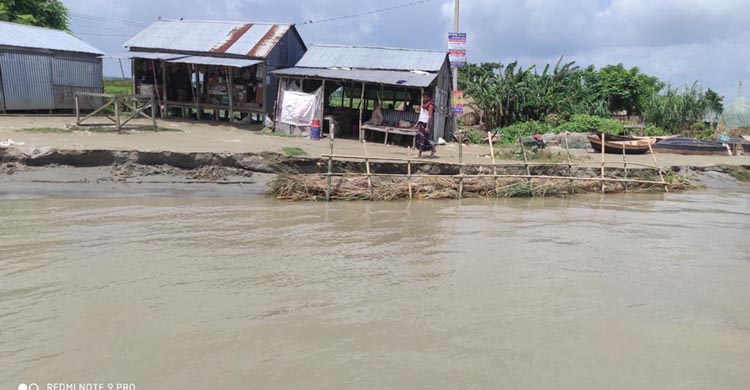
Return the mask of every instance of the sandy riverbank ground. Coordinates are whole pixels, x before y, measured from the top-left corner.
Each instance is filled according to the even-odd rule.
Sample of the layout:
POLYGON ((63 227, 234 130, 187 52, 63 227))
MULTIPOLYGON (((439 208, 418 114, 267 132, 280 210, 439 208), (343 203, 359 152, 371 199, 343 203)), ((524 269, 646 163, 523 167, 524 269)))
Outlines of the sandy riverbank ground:
MULTIPOLYGON (((106 149, 113 150, 191 152, 236 153, 252 153, 271 152, 282 153, 285 147, 300 148, 310 157, 317 157, 328 152, 329 146, 326 140, 315 141, 304 138, 279 137, 260 133, 261 128, 240 128, 220 123, 175 120, 159 121, 159 127, 167 131, 128 131, 120 135, 113 131, 86 131, 69 129, 75 122, 75 118, 70 116, 0 116, 0 141, 10 139, 27 147, 52 148, 66 150, 106 149)), ((750 165, 750 156, 687 156, 667 154, 657 154, 659 165, 665 168, 675 166, 708 166, 721 164, 740 165, 750 165)), ((367 143, 369 155, 375 157, 407 157, 408 149, 402 146, 386 146, 381 143, 367 143)), ((472 145, 464 148, 464 161, 469 164, 489 163, 489 145, 472 145)), ((340 138, 335 141, 334 153, 345 155, 364 155, 364 146, 356 140, 340 138)), ((458 145, 454 143, 438 147, 437 156, 427 161, 454 163, 458 162, 458 145)), ((579 164, 598 165, 600 155, 584 150, 572 150, 580 160, 579 164)), ((653 156, 648 155, 628 156, 628 163, 653 164, 653 156)), ((606 158, 611 161, 621 161, 621 157, 612 155, 606 158)))

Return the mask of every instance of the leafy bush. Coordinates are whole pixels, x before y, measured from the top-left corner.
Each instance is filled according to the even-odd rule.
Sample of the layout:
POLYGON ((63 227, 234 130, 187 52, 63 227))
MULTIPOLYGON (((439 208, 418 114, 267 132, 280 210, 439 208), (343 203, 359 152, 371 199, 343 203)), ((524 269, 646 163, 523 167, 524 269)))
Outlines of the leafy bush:
POLYGON ((469 130, 465 132, 466 139, 467 139, 469 143, 474 144, 481 144, 482 142, 482 138, 486 135, 480 131, 472 129, 469 130))
POLYGON ((547 124, 535 121, 530 121, 526 122, 518 122, 512 125, 505 127, 500 130, 502 137, 500 142, 504 144, 510 144, 518 142, 518 138, 521 137, 537 134, 543 134, 553 132, 553 128, 547 124))
POLYGON ((667 135, 666 131, 660 127, 653 125, 648 125, 645 130, 645 135, 653 137, 654 136, 660 136, 667 135))
POLYGON ((706 140, 713 140, 715 131, 709 124, 701 122, 696 122, 692 124, 686 129, 681 133, 687 137, 696 138, 706 140))
POLYGON ((556 133, 568 132, 581 133, 591 132, 592 130, 596 130, 610 134, 618 134, 624 131, 624 127, 622 123, 613 119, 597 117, 588 115, 573 115, 569 121, 564 123, 557 127, 556 133))

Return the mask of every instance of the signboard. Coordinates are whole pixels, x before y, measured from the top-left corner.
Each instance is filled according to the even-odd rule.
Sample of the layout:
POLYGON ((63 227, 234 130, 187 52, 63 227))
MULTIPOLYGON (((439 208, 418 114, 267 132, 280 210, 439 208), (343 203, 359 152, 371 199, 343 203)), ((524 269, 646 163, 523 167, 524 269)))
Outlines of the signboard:
POLYGON ((466 65, 466 46, 467 38, 466 33, 448 33, 449 59, 452 67, 462 67, 466 65))
POLYGON ((454 90, 451 105, 451 114, 456 115, 463 115, 463 108, 465 103, 464 96, 464 91, 460 90, 454 90))

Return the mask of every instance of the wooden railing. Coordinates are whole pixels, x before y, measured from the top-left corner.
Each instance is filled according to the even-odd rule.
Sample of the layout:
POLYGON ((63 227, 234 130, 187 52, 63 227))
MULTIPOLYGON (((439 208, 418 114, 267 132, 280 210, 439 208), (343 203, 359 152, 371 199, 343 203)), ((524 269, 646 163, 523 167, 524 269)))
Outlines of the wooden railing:
MULTIPOLYGON (((129 122, 139 116, 150 120, 151 124, 145 127, 151 127, 157 132, 156 112, 158 108, 155 104, 153 96, 147 96, 131 94, 113 94, 76 92, 75 100, 76 125, 80 127, 108 127, 113 126, 120 134, 129 122), (82 117, 79 106, 79 97, 95 97, 104 99, 104 103, 89 114, 82 117), (108 119, 112 123, 96 123, 86 122, 94 118, 103 118, 108 119), (129 115, 123 121, 120 115, 124 113, 123 109, 129 109, 129 115), (112 107, 114 111, 113 116, 105 109, 112 107)), ((145 126, 130 126, 129 128, 141 128, 145 126)))

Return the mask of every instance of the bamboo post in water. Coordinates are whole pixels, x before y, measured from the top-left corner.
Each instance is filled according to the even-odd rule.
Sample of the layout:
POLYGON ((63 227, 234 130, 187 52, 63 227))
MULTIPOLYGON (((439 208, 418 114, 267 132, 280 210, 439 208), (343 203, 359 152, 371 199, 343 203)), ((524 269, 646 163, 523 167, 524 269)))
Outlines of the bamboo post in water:
POLYGON ((410 156, 410 151, 408 147, 407 148, 407 178, 408 188, 409 200, 413 200, 413 191, 411 179, 412 172, 412 168, 410 156))
POLYGON ((523 142, 523 138, 519 135, 519 141, 521 145, 524 161, 526 173, 529 178, 528 179, 528 183, 530 192, 532 197, 534 196, 532 180, 530 177, 531 174, 527 156, 525 146, 523 142))
POLYGON ((605 174, 605 133, 601 133, 601 193, 604 194, 605 192, 605 180, 604 182, 605 174))
POLYGON ((333 161, 334 139, 334 129, 332 128, 329 132, 329 144, 330 152, 328 162, 328 174, 326 180, 326 201, 331 201, 331 185, 333 166, 333 161))
MULTIPOLYGON (((568 134, 569 133, 565 132, 564 137, 567 156, 568 164, 569 171, 568 172, 569 176, 573 177, 572 170, 572 161, 569 146, 568 138, 568 134)), ((573 180, 570 180, 570 190, 572 196, 575 193, 574 184, 573 180)))
POLYGON ((652 146, 649 142, 649 150, 651 154, 656 168, 661 180, 664 185, 664 188, 665 192, 669 192, 667 183, 666 182, 662 173, 662 171, 654 152, 653 151, 652 146))
POLYGON ((498 197, 498 191, 497 172, 497 168, 494 150, 494 144, 492 135, 490 131, 487 132, 488 136, 488 140, 493 167, 493 172, 494 178, 493 176, 494 184, 495 196, 498 197))
POLYGON ((373 200, 374 198, 373 183, 372 185, 371 171, 370 166, 369 157, 366 144, 367 144, 367 140, 362 139, 365 155, 365 159, 366 169, 368 184, 368 189, 370 200, 373 200))
MULTIPOLYGON (((628 177, 628 169, 626 157, 626 152, 625 145, 623 142, 622 148, 622 152, 624 171, 624 178, 627 179, 628 177)), ((624 189, 625 193, 628 193, 628 183, 623 181, 624 185, 624 189)))

